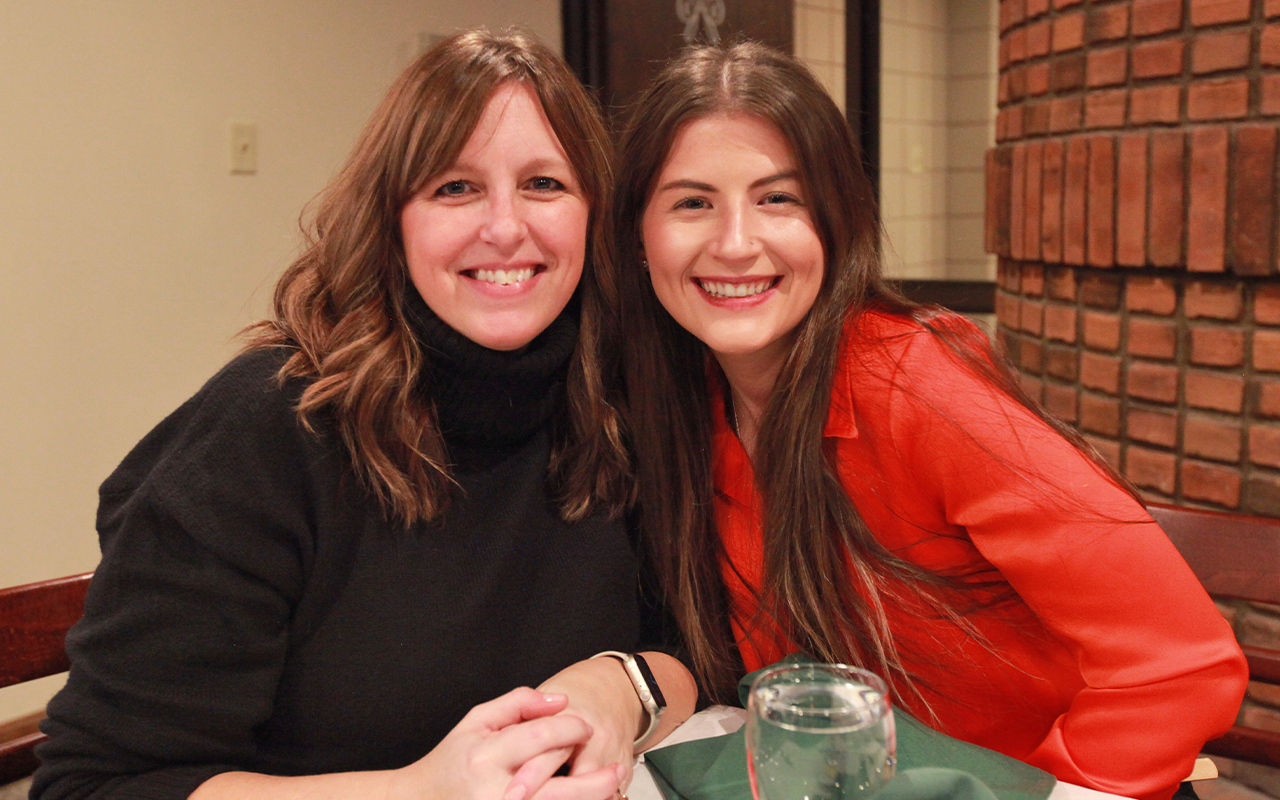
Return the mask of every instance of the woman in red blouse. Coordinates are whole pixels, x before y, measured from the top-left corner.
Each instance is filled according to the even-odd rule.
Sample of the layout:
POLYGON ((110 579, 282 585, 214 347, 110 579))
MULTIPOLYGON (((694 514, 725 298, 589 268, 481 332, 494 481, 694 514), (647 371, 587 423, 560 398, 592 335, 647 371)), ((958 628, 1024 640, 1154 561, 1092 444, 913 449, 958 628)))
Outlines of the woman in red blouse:
POLYGON ((1030 402, 977 329, 960 317, 907 302, 881 275, 876 204, 847 123, 816 80, 794 60, 756 44, 689 50, 667 68, 638 103, 623 141, 614 221, 619 254, 616 281, 644 527, 706 691, 726 698, 740 675, 799 649, 821 659, 861 664, 886 676, 901 707, 944 732, 1026 761, 1073 783, 1145 800, 1168 799, 1189 772, 1201 744, 1230 727, 1244 690, 1247 669, 1230 630, 1182 559, 1127 486, 1067 427, 1030 402))

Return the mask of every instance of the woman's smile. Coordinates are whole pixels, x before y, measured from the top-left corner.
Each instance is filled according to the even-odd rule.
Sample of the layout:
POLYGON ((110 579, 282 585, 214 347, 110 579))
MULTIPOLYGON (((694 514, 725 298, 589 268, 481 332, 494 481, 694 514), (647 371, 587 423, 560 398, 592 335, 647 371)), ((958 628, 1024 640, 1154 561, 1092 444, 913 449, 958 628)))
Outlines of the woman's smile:
POLYGON ((761 279, 750 279, 698 278, 694 279, 703 290, 714 299, 723 300, 746 298, 755 298, 773 287, 781 280, 781 276, 773 276, 761 279))
POLYGON ((464 276, 481 283, 492 284, 498 286, 516 286, 531 281, 536 274, 540 274, 545 268, 540 266, 511 266, 507 267, 476 268, 463 271, 464 276))

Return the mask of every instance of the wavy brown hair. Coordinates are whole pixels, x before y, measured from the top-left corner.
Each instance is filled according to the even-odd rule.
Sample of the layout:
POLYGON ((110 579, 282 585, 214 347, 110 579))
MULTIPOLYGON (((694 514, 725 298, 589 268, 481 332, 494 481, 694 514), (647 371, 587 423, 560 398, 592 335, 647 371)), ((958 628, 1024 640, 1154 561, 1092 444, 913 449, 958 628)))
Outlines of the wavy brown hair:
POLYGON ((409 282, 400 225, 401 210, 429 181, 455 163, 496 88, 516 80, 534 91, 572 167, 590 208, 585 265, 571 305, 580 311, 579 336, 566 379, 567 404, 556 425, 548 480, 565 519, 580 519, 601 502, 613 513, 623 506, 627 465, 616 412, 606 397, 600 360, 601 304, 595 265, 609 257, 603 217, 611 185, 609 139, 598 108, 560 57, 532 37, 515 31, 497 35, 482 30, 456 34, 425 53, 396 80, 360 136, 344 167, 318 198, 309 224, 304 224, 305 248, 275 286, 273 317, 248 328, 248 349, 285 345, 293 350, 279 376, 309 378, 296 412, 308 427, 316 414, 328 415, 339 433, 361 482, 376 496, 387 513, 409 524, 435 518, 447 507, 453 487, 448 456, 430 400, 415 389, 426 357, 416 341, 403 308, 404 292, 414 290, 409 282))
POLYGON ((761 615, 769 618, 799 647, 819 659, 866 665, 924 702, 910 664, 936 659, 933 653, 899 653, 884 609, 892 602, 953 623, 983 642, 968 614, 1009 600, 1008 586, 989 573, 939 576, 893 554, 877 542, 843 487, 822 437, 846 321, 867 307, 918 321, 983 378, 1017 399, 1087 452, 1077 433, 1037 409, 984 338, 938 309, 913 305, 882 275, 876 202, 849 125, 812 73, 795 59, 759 44, 742 43, 727 47, 692 47, 668 64, 634 106, 620 146, 617 190, 613 210, 617 276, 607 282, 616 288, 622 327, 628 415, 636 453, 640 518, 667 601, 679 623, 703 689, 720 701, 731 701, 741 669, 728 621, 729 608, 720 572, 724 557, 713 514, 712 428, 708 380, 723 380, 705 346, 666 313, 642 268, 641 219, 676 135, 689 122, 713 114, 742 113, 774 124, 793 148, 806 198, 827 261, 816 302, 801 323, 759 425, 754 458, 755 486, 763 506, 763 583, 755 589, 761 615))

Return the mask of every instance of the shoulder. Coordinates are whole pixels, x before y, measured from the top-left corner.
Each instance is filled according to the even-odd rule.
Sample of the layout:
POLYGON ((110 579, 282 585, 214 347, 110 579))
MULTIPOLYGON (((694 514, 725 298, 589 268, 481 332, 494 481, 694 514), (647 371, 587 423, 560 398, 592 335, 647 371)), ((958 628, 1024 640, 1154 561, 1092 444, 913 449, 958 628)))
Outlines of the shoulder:
POLYGON ((266 410, 294 404, 304 384, 303 380, 282 381, 278 375, 293 351, 288 347, 278 346, 247 351, 235 357, 209 379, 190 402, 224 404, 230 409, 241 409, 249 412, 266 410))
POLYGON ((1016 390, 986 336, 976 325, 959 315, 947 312, 916 319, 869 309, 850 319, 846 326, 840 361, 833 383, 833 402, 844 402, 850 408, 860 431, 881 430, 900 446, 905 440, 936 441, 937 437, 955 435, 983 441, 1008 438, 1014 429, 1038 439, 1049 434, 1050 428, 1014 394, 1016 390))
POLYGON ((1080 463, 1078 472, 1092 482, 1103 474, 1043 417, 1018 396, 1015 381, 996 356, 985 334, 977 326, 957 314, 943 313, 920 319, 903 318, 878 312, 865 312, 848 324, 834 391, 845 391, 859 430, 866 442, 891 449, 906 458, 952 472, 1031 476, 1041 483, 1061 483, 1044 469, 1050 462, 1066 476, 1065 462, 1080 463), (992 470, 982 473, 979 463, 989 464, 992 470))
POLYGON ((232 360, 187 401, 144 436, 100 487, 97 523, 105 563, 110 553, 138 553, 175 541, 198 543, 201 549, 247 573, 266 576, 273 585, 295 587, 299 553, 310 551, 321 524, 337 519, 350 496, 346 488, 350 467, 340 440, 321 419, 308 426, 298 418, 295 405, 305 381, 279 381, 277 374, 289 351, 269 350, 248 352, 232 360))
POLYGON ((106 495, 133 489, 158 467, 190 467, 200 461, 207 468, 239 462, 252 463, 275 452, 281 455, 305 446, 305 439, 317 437, 307 432, 293 409, 306 381, 295 380, 281 381, 278 373, 290 354, 289 348, 276 347, 250 351, 237 356, 210 378, 195 394, 164 419, 139 442, 100 489, 106 495))
POLYGON ((972 322, 960 315, 950 312, 936 313, 924 318, 908 317, 873 308, 855 312, 846 322, 841 345, 840 369, 856 386, 903 389, 909 387, 918 390, 929 385, 945 386, 958 377, 976 378, 975 363, 994 365, 993 351, 985 334, 972 322))

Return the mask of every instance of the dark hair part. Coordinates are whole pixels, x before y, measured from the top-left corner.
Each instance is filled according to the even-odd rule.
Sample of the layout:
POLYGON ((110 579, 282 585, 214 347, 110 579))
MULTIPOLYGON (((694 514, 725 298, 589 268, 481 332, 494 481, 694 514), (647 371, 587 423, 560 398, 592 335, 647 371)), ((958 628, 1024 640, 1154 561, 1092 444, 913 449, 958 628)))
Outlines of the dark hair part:
MULTIPOLYGON (((703 689, 722 702, 733 697, 739 670, 720 570, 723 553, 714 518, 707 349, 664 310, 642 268, 641 219, 676 135, 687 123, 713 114, 744 114, 772 123, 790 143, 826 260, 821 291, 798 331, 758 427, 754 456, 755 484, 763 505, 764 568, 758 608, 795 644, 821 660, 864 664, 924 701, 903 655, 897 651, 884 608, 897 601, 932 617, 947 618, 981 640, 966 614, 1002 601, 991 575, 936 575, 898 557, 878 543, 843 488, 822 438, 843 334, 851 314, 870 307, 918 320, 978 373, 1044 418, 982 336, 969 335, 937 310, 911 304, 881 275, 880 224, 873 193, 848 123, 809 70, 792 57, 751 42, 731 47, 691 47, 669 63, 634 106, 620 146, 617 190, 613 210, 617 296, 625 338, 625 379, 639 485, 642 526, 669 605, 679 622, 703 689)), ((1079 446, 1079 435, 1057 421, 1046 420, 1079 446)))
POLYGON ((429 400, 414 390, 425 360, 402 309, 405 291, 414 291, 409 281, 400 224, 401 210, 428 182, 455 163, 496 89, 509 80, 533 90, 572 166, 589 206, 586 261, 575 297, 580 310, 580 337, 567 376, 567 420, 558 426, 550 466, 550 484, 566 519, 580 519, 600 500, 616 513, 623 506, 627 468, 617 416, 605 395, 599 356, 602 306, 594 269, 608 254, 604 212, 611 187, 609 138, 596 105, 560 57, 535 39, 518 31, 496 35, 483 30, 456 34, 425 53, 396 80, 364 129, 344 167, 319 197, 310 225, 304 224, 305 249, 276 283, 273 318, 249 327, 248 349, 282 345, 296 349, 280 371, 280 378, 310 377, 296 410, 304 425, 318 412, 332 417, 362 483, 377 497, 388 514, 409 523, 436 518, 447 506, 452 488, 448 455, 429 400))

